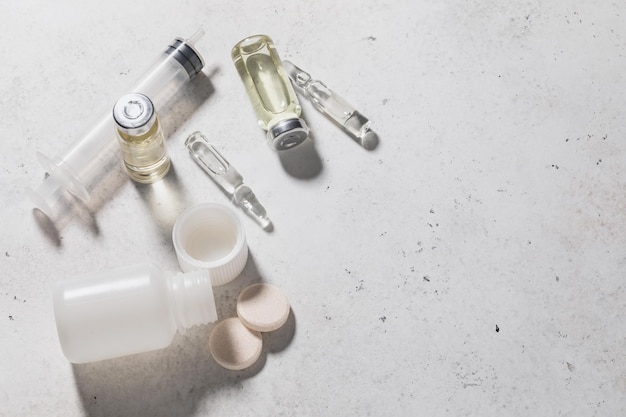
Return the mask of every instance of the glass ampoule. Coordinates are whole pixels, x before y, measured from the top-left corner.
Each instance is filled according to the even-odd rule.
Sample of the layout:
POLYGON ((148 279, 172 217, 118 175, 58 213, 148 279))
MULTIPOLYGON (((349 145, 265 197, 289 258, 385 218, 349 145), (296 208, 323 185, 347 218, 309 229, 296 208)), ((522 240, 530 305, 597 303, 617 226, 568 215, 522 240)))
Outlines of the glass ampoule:
POLYGON ((232 59, 245 87, 257 117, 259 126, 266 131, 268 140, 274 149, 283 150, 291 148, 303 142, 308 136, 308 128, 305 122, 299 117, 301 113, 301 106, 289 81, 281 65, 281 61, 272 40, 267 35, 256 35, 244 39, 235 45, 231 52, 232 59))
POLYGON ((194 160, 224 192, 224 193, 230 197, 232 202, 238 206, 264 229, 270 229, 272 224, 268 216, 265 208, 260 202, 251 188, 245 184, 242 176, 239 172, 208 140, 201 132, 197 131, 189 136, 185 141, 185 145, 189 151, 190 155, 194 160))
POLYGON ((355 140, 362 146, 367 149, 373 149, 378 143, 378 136, 371 129, 369 119, 361 113, 353 106, 329 88, 321 81, 313 79, 310 74, 295 65, 289 61, 283 61, 283 67, 294 85, 307 99, 311 101, 318 111, 319 111, 341 127, 355 140))
POLYGON ((152 183, 161 179, 166 175, 170 168, 171 163, 166 148, 164 137, 159 119, 155 111, 151 100, 145 95, 137 93, 123 95, 116 103, 113 109, 113 116, 116 131, 125 167, 132 180, 141 183, 152 183))

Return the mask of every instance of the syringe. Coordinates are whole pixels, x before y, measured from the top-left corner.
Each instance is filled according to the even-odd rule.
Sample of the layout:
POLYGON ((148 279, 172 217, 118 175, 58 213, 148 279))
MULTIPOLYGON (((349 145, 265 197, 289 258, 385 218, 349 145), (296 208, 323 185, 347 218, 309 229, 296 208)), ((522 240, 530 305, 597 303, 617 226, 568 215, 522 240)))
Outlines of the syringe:
MULTIPOLYGON (((106 173, 120 161, 118 145, 115 134, 112 117, 112 103, 109 109, 95 126, 79 139, 56 156, 49 158, 38 152, 37 158, 48 175, 35 190, 27 189, 28 193, 34 204, 50 218, 55 219, 59 214, 59 201, 67 191, 85 202, 90 199, 90 194, 106 173)), ((158 111, 184 87, 204 67, 204 60, 194 47, 194 43, 205 34, 201 28, 188 39, 175 38, 134 87, 126 91, 141 93, 149 97, 158 111)))

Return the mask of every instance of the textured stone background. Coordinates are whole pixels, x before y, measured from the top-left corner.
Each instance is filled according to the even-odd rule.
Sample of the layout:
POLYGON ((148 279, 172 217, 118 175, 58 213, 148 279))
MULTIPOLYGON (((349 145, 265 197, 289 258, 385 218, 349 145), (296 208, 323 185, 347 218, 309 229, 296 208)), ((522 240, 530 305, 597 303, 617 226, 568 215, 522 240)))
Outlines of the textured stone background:
POLYGON ((42 2, 25 0, 2 4, 0 52, 0 192, 4 198, 0 223, 0 416, 319 416, 512 415, 617 416, 626 414, 626 293, 624 283, 626 255, 626 8, 618 2, 482 1, 330 1, 278 3, 251 1, 174 1, 42 2), (178 268, 169 233, 178 212, 195 202, 229 202, 188 156, 182 142, 194 130, 202 130, 244 176, 274 220, 274 232, 266 233, 244 216, 251 256, 242 277, 216 292, 221 317, 233 316, 236 294, 250 282, 264 281, 280 286, 289 296, 294 313, 285 329, 266 336, 263 361, 242 373, 223 370, 210 357, 207 346, 211 325, 198 327, 177 338, 169 349, 76 367, 65 361, 58 344, 51 304, 52 283, 79 273, 150 261, 172 271, 178 268), (23 191, 38 184, 44 176, 34 152, 55 155, 79 137, 132 83, 175 36, 187 37, 202 25, 208 34, 197 44, 206 61, 205 72, 163 117, 175 171, 154 187, 134 186, 120 170, 106 176, 90 203, 54 226, 39 221, 23 191), (303 101, 304 113, 315 141, 280 157, 267 146, 230 58, 230 48, 243 37, 258 33, 270 34, 281 54, 320 78, 369 116, 380 135, 380 147, 366 152, 303 101))

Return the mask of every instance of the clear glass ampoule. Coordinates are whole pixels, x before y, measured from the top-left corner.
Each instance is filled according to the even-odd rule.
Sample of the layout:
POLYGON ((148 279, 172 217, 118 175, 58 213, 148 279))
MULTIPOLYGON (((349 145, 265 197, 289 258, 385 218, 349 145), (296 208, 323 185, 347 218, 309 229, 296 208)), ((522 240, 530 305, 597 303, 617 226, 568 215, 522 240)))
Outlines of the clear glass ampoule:
POLYGON ((152 102, 147 96, 139 93, 133 93, 122 96, 113 107, 113 118, 115 122, 115 127, 125 167, 132 180, 141 183, 152 183, 161 179, 168 173, 171 164, 166 148, 163 132, 152 102))
POLYGON ((275 150, 286 150, 301 143, 308 137, 308 128, 305 122, 300 118, 301 108, 292 86, 281 65, 281 61, 272 40, 267 35, 256 35, 244 39, 235 45, 231 52, 231 56, 237 70, 243 82, 257 117, 260 127, 267 131, 267 138, 275 150))
POLYGON ((201 132, 197 131, 189 136, 185 141, 185 145, 188 149, 191 156, 194 160, 226 194, 230 197, 232 202, 239 207, 262 227, 267 230, 271 229, 272 225, 265 208, 260 202, 251 188, 244 184, 243 177, 231 163, 215 148, 201 132))
POLYGON ((362 114, 345 100, 330 89, 321 81, 313 79, 310 74, 301 69, 289 61, 284 60, 282 64, 289 77, 298 90, 309 100, 313 103, 316 109, 343 128, 348 134, 362 146, 367 149, 372 149, 378 145, 378 136, 371 130, 369 119, 362 114))

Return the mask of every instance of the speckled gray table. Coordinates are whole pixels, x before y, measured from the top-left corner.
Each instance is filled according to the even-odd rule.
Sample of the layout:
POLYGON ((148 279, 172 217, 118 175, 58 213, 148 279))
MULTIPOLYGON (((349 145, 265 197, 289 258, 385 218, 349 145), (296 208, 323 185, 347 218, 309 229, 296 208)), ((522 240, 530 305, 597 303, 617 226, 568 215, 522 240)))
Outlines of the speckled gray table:
POLYGON ((540 1, 342 1, 322 1, 309 3, 134 1, 115 0, 96 5, 77 1, 8 3, 2 6, 0 53, 1 206, 0 265, 0 416, 313 416, 518 415, 618 416, 626 414, 626 295, 624 283, 626 259, 626 11, 620 3, 583 1, 556 6, 540 1), (267 233, 243 216, 251 254, 241 278, 215 291, 221 317, 233 316, 236 294, 248 283, 262 281, 278 285, 289 297, 294 311, 285 329, 266 336, 262 361, 249 370, 234 373, 220 368, 208 354, 209 324, 176 337, 169 349, 74 367, 61 355, 50 301, 52 283, 78 273, 150 261, 172 271, 178 268, 169 233, 177 214, 194 202, 229 202, 188 156, 182 142, 194 130, 202 130, 238 168, 267 208, 275 227, 267 233), (206 59, 205 71, 164 118, 174 170, 164 181, 153 186, 134 186, 121 171, 109 173, 92 201, 56 225, 43 221, 24 197, 24 188, 36 186, 44 177, 34 152, 54 155, 78 137, 176 36, 189 36, 201 25, 208 33, 197 46, 206 59), (313 142, 280 156, 268 148, 230 59, 230 49, 240 38, 259 32, 272 36, 280 53, 327 83, 372 119, 381 144, 372 151, 363 150, 305 102, 304 115, 313 132, 313 142))

